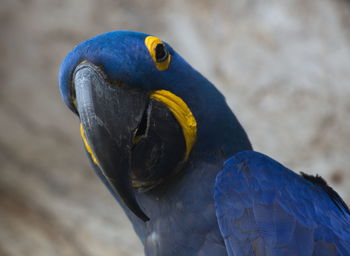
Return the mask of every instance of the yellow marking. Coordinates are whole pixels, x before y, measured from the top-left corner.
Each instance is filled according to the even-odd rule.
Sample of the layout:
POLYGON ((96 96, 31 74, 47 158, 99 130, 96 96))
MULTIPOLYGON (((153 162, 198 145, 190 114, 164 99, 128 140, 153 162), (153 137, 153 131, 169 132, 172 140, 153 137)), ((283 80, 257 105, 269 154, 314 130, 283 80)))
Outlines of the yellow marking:
POLYGON ((137 136, 132 139, 132 143, 134 144, 138 144, 140 140, 145 136, 143 135, 139 136, 137 136))
POLYGON ((94 163, 98 166, 100 166, 100 165, 90 146, 89 145, 85 136, 83 125, 80 122, 80 133, 83 140, 84 145, 86 149, 90 155, 94 163))
POLYGON ((76 98, 73 98, 71 104, 72 102, 73 107, 77 110, 77 103, 76 98))
POLYGON ((182 129, 185 140, 186 146, 185 160, 187 160, 194 144, 196 140, 197 132, 197 124, 196 120, 191 111, 185 102, 179 97, 169 91, 165 90, 158 90, 151 93, 150 97, 165 104, 174 115, 180 125, 182 129))
POLYGON ((143 184, 139 183, 141 184, 136 183, 132 183, 132 187, 135 188, 142 188, 143 186, 143 184))
POLYGON ((158 38, 153 36, 147 36, 145 39, 145 44, 148 49, 151 56, 155 64, 157 69, 161 71, 168 69, 171 59, 171 55, 169 54, 166 60, 165 60, 161 62, 157 62, 156 57, 156 52, 155 50, 157 45, 159 44, 163 44, 165 48, 165 46, 162 41, 158 38))

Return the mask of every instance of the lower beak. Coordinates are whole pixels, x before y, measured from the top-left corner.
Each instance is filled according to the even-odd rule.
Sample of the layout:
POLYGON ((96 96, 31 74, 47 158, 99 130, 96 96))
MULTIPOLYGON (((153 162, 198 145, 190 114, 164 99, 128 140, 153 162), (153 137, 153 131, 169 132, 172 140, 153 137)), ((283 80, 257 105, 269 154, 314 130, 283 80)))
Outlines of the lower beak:
POLYGON ((76 98, 76 106, 84 132, 86 146, 95 164, 99 167, 111 186, 119 195, 127 207, 137 216, 144 221, 149 220, 136 201, 130 178, 131 155, 132 141, 134 134, 141 120, 148 103, 148 95, 143 91, 126 87, 121 87, 107 82, 104 74, 98 67, 88 61, 79 65, 76 69, 74 75, 74 82, 76 98))

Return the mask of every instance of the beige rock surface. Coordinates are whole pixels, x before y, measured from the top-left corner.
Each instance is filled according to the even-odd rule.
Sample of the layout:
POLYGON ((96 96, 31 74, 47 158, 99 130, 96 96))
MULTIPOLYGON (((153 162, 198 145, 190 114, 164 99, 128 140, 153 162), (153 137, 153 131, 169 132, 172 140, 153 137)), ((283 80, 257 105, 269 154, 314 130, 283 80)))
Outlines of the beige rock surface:
POLYGON ((0 173, 0 256, 82 255, 127 256, 142 255, 142 248, 125 216, 89 167, 83 151, 78 129, 78 120, 68 111, 60 100, 57 85, 57 75, 59 63, 74 45, 91 36, 113 30, 135 30, 155 34, 170 43, 195 67, 219 87, 246 129, 256 150, 264 152, 295 170, 321 174, 339 191, 346 201, 350 202, 350 99, 350 2, 343 0, 300 0, 270 1, 248 0, 243 1, 223 0, 216 1, 106 0, 97 1, 89 0, 27 0, 2 0, 0 6, 1 31, 0 48, 0 173))

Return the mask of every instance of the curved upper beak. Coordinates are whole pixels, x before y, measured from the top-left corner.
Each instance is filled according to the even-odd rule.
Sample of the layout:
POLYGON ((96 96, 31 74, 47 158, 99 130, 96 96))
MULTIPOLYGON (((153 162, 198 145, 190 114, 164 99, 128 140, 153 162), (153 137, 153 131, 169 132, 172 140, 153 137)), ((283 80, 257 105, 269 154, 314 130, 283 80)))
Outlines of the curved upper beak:
POLYGON ((132 141, 135 132, 141 120, 148 103, 149 98, 146 92, 137 89, 133 89, 108 83, 104 73, 95 65, 89 62, 84 62, 76 68, 73 79, 76 98, 76 105, 80 120, 83 127, 87 145, 90 149, 96 164, 101 170, 113 189, 117 192, 125 204, 133 213, 144 221, 149 220, 136 201, 130 178, 131 155, 132 141))

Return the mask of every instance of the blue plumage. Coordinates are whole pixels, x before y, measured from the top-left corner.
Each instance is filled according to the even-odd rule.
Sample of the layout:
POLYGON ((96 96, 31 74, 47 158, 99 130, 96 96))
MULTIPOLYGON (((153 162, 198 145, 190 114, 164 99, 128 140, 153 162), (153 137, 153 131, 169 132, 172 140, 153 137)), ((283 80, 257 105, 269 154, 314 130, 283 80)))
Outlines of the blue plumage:
POLYGON ((214 195, 219 226, 230 255, 350 255, 350 215, 345 206, 335 200, 323 187, 296 174, 272 159, 262 154, 252 151, 245 151, 237 154, 226 162, 223 169, 217 176, 214 195))
POLYGON ((158 70, 146 43, 147 34, 127 31, 115 31, 98 36, 81 43, 70 52, 62 63, 59 76, 60 89, 63 100, 69 108, 78 114, 87 138, 84 142, 94 170, 118 201, 131 221, 145 248, 145 254, 149 256, 167 256, 288 255, 350 255, 350 219, 349 210, 341 199, 321 178, 305 175, 299 176, 268 157, 253 151, 247 135, 220 92, 203 76, 194 69, 173 49, 165 42, 159 46, 164 50, 157 55, 168 52, 172 58, 166 70, 158 70), (175 167, 162 168, 161 177, 152 165, 161 159, 163 150, 168 140, 162 134, 180 134, 179 141, 183 140, 182 133, 174 133, 179 126, 171 124, 177 120, 168 116, 168 123, 164 126, 165 115, 157 116, 156 107, 168 114, 166 104, 159 102, 156 106, 149 95, 158 90, 165 90, 181 99, 192 113, 197 125, 195 143, 188 158, 175 167), (147 155, 154 161, 133 154, 140 141, 146 144, 140 156, 147 155), (135 169, 129 164, 136 161, 145 162, 144 166, 151 166, 147 171, 135 169), (157 176, 156 183, 150 186, 137 180, 139 176, 150 179, 140 180, 146 182, 157 176), (93 151, 103 166, 92 160, 93 151), (131 180, 141 187, 131 187, 131 180), (157 148, 160 142, 162 147, 157 148))

